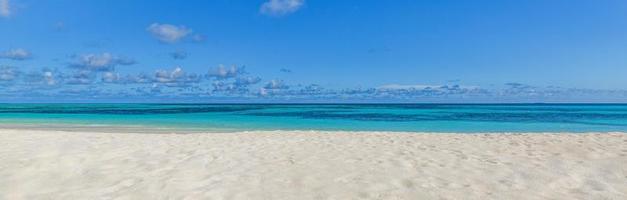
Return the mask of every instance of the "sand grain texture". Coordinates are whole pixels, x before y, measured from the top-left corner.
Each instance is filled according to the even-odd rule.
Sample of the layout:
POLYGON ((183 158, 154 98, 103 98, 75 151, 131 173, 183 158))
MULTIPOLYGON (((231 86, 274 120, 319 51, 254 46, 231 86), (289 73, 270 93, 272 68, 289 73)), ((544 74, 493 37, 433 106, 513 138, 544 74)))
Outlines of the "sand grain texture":
POLYGON ((620 133, 598 134, 446 134, 317 132, 295 131, 189 134, 146 134, 73 132, 30 130, 0 130, 0 199, 246 199, 618 199, 627 199, 627 134, 620 133))

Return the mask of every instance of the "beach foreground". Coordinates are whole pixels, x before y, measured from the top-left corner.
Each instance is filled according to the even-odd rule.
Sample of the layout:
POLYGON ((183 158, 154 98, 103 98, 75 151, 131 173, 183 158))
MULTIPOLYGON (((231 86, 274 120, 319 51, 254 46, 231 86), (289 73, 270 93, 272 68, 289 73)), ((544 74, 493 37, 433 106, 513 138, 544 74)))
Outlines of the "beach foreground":
POLYGON ((0 129, 0 199, 627 199, 627 133, 583 134, 439 134, 405 133, 284 131, 192 134, 143 134, 0 129))

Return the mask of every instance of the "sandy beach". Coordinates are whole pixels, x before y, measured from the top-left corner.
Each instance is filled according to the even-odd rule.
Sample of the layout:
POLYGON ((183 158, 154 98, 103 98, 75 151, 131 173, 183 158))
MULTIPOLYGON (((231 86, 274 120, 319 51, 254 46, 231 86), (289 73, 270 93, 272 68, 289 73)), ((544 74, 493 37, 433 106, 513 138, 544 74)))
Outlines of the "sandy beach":
POLYGON ((104 133, 97 132, 0 129, 0 199, 250 199, 627 199, 627 133, 555 134, 455 134, 287 131, 190 134, 104 133))

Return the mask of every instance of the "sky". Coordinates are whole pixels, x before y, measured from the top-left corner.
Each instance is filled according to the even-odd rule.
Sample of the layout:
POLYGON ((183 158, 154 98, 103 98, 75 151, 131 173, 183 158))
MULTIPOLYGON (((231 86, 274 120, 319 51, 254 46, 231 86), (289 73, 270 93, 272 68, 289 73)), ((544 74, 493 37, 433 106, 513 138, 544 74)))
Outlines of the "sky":
POLYGON ((617 0, 590 1, 586 0, 468 1, 439 0, 351 1, 311 0, 212 0, 208 1, 122 0, 0 0, 0 102, 327 102, 376 102, 457 103, 627 102, 627 1, 617 0))

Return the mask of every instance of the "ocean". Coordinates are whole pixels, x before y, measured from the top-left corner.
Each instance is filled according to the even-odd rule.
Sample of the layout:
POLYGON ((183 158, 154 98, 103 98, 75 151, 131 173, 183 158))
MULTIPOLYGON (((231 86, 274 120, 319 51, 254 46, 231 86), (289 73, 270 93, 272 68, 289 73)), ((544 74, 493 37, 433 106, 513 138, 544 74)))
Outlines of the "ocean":
POLYGON ((477 133, 498 132, 627 132, 627 104, 0 104, 0 126, 19 125, 45 127, 87 128, 94 127, 128 127, 144 130, 156 129, 163 130, 198 132, 248 131, 259 130, 308 130, 373 131, 427 132, 477 133))

